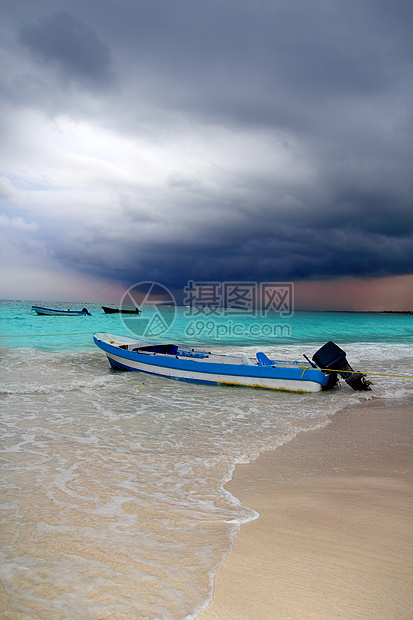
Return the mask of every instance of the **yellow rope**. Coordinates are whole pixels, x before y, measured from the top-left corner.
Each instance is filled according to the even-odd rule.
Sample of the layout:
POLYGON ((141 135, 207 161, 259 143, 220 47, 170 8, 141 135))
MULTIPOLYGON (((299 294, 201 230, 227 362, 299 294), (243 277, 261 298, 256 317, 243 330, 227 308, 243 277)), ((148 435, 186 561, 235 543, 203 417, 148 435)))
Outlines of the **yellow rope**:
POLYGON ((408 378, 413 379, 413 376, 405 375, 392 374, 378 373, 372 372, 369 372, 365 373, 362 374, 366 374, 382 376, 395 377, 404 378, 408 378))
POLYGON ((384 376, 393 377, 408 378, 413 379, 413 376, 405 375, 392 374, 380 373, 368 371, 364 371, 354 370, 348 371, 342 370, 326 369, 320 368, 319 370, 326 372, 348 373, 353 374, 360 374, 371 375, 384 376))
POLYGON ((31 337, 41 337, 54 336, 75 335, 92 334, 95 332, 79 332, 75 333, 68 333, 46 334, 34 334, 4 335, 0 335, 0 337, 9 338, 31 337))

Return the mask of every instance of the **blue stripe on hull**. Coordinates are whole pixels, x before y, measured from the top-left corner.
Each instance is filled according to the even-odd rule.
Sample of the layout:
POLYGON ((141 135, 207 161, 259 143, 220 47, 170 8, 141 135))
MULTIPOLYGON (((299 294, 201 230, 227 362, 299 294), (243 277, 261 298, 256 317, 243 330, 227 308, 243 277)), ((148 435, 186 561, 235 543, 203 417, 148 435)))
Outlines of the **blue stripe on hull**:
MULTIPOLYGON (((125 365, 123 365, 109 357, 108 358, 109 362, 113 369, 117 370, 126 371, 132 371, 136 369, 132 369, 131 368, 125 365)), ((136 371, 139 372, 139 371, 137 368, 136 371)))
POLYGON ((297 392, 301 391, 297 389, 278 388, 255 386, 251 386, 244 384, 225 383, 224 381, 219 381, 205 380, 183 377, 178 377, 160 373, 158 372, 151 372, 147 370, 137 369, 125 366, 114 360, 108 357, 110 364, 114 370, 120 371, 139 372, 153 376, 156 376, 173 380, 201 385, 211 385, 227 387, 261 389, 266 389, 276 391, 297 392))

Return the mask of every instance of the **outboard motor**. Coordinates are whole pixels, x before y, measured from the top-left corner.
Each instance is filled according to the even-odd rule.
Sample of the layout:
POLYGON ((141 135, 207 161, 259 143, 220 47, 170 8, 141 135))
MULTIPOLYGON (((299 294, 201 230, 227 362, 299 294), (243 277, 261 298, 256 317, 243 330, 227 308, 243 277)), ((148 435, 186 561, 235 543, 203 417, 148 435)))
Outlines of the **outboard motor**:
POLYGON ((346 357, 346 353, 332 341, 329 341, 314 354, 312 358, 319 368, 327 371, 331 374, 338 372, 343 379, 355 390, 360 391, 366 391, 370 390, 371 382, 366 379, 364 374, 354 372, 350 365, 348 363, 346 357))

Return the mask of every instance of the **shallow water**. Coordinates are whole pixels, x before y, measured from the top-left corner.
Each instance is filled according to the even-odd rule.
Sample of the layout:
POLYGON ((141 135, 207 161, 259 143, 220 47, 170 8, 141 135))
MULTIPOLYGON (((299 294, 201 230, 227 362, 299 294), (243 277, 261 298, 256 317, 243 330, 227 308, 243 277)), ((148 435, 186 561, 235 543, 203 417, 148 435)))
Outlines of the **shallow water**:
MULTIPOLYGON (((298 432, 327 425, 329 416, 346 406, 371 398, 404 398, 413 393, 413 381, 391 376, 372 376, 374 392, 359 394, 345 385, 331 392, 302 395, 248 389, 193 385, 136 373, 112 372, 104 354, 91 343, 93 330, 130 335, 121 316, 104 315, 98 306, 88 305, 93 317, 39 317, 30 312, 32 302, 2 302, 0 311, 1 347, 1 414, 3 471, 1 481, 1 571, 3 587, 0 597, 0 608, 6 618, 66 619, 143 618, 170 620, 194 618, 211 597, 213 577, 222 564, 242 523, 258 516, 223 489, 237 462, 247 462, 293 438, 298 432)), ((331 338, 345 349, 352 367, 387 374, 413 375, 413 316, 338 313, 296 314, 287 321, 292 335, 271 337, 224 334, 224 327, 207 335, 203 326, 191 339, 217 351, 256 353, 259 349, 278 359, 303 359, 331 338)), ((168 341, 190 342, 185 311, 181 308, 168 334, 168 341)), ((238 319, 246 328, 256 318, 238 319)), ((279 315, 266 321, 281 322, 279 315)))

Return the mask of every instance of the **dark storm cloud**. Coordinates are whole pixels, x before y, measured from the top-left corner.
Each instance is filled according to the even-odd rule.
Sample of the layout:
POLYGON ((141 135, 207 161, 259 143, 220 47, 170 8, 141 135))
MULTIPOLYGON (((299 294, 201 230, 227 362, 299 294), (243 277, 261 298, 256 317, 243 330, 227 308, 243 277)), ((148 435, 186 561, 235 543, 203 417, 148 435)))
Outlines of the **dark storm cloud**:
POLYGON ((22 44, 32 53, 34 57, 45 63, 54 65, 67 76, 93 85, 105 84, 111 80, 111 58, 109 46, 103 41, 92 27, 65 10, 61 10, 44 17, 32 23, 26 23, 21 26, 20 37, 22 44))
POLYGON ((37 224, 36 241, 64 265, 124 282, 155 279, 175 288, 190 280, 287 280, 404 274, 413 272, 413 118, 411 105, 413 89, 412 3, 402 0, 343 0, 171 1, 45 0, 37 4, 18 2, 5 13, 5 42, 2 54, 9 72, 2 79, 5 162, 4 183, 11 197, 19 189, 15 202, 5 199, 9 222, 17 205, 27 207, 26 220, 37 224), (46 129, 33 131, 32 122, 38 112, 51 120, 46 129), (31 188, 43 184, 41 193, 23 191, 31 182, 31 188), (25 167, 14 164, 28 159, 25 167))
POLYGON ((388 212, 388 202, 381 196, 343 196, 323 205, 300 205, 292 208, 275 202, 259 206, 231 204, 214 211, 214 204, 204 207, 209 216, 197 218, 189 214, 186 222, 170 216, 165 220, 151 220, 140 213, 134 211, 125 226, 133 235, 118 227, 119 238, 89 231, 80 236, 77 243, 65 241, 67 231, 56 253, 69 264, 76 264, 81 268, 101 276, 106 275, 126 281, 159 280, 172 288, 179 288, 190 279, 251 281, 256 280, 277 281, 309 279, 321 279, 352 275, 362 277, 385 276, 391 274, 410 274, 413 267, 413 246, 411 206, 401 204, 398 211, 388 212))

